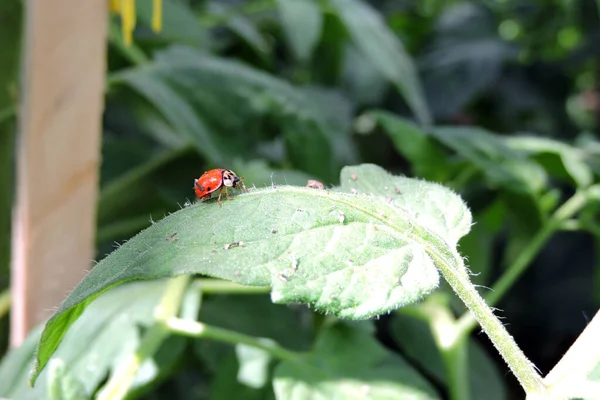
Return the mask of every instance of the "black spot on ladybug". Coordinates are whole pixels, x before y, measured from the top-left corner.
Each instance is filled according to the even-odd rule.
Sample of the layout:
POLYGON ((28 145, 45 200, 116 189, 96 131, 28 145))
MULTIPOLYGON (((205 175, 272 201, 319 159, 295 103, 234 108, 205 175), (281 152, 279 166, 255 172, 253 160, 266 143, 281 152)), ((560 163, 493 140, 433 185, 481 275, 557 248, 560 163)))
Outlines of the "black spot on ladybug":
MULTIPOLYGON (((207 187, 206 190, 210 191, 211 189, 211 187, 207 187)), ((203 189, 202 188, 202 190, 203 190, 203 189)))

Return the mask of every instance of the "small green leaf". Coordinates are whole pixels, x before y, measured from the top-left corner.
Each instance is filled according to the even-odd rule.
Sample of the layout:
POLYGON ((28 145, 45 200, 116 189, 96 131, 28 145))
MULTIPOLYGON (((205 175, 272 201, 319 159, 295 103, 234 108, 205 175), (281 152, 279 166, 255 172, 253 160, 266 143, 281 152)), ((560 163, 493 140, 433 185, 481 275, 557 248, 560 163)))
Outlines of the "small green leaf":
POLYGON ((282 21, 282 25, 287 38, 297 59, 303 61, 308 60, 311 56, 314 48, 320 37, 323 24, 323 17, 318 4, 315 0, 277 0, 277 4, 282 21))
POLYGON ((435 181, 446 181, 448 177, 448 163, 445 156, 434 139, 413 123, 391 113, 384 111, 374 111, 366 115, 372 117, 381 125, 392 140, 397 150, 407 158, 411 162, 414 173, 417 176, 435 181))
POLYGON ((491 185, 502 187, 513 192, 530 193, 538 193, 546 184, 547 176, 544 170, 536 163, 528 159, 526 153, 511 148, 500 138, 481 128, 457 127, 441 127, 431 130, 435 138, 456 152, 477 167, 486 177, 491 185))
MULTIPOLYGON (((219 364, 214 374, 214 378, 211 382, 208 398, 212 400, 276 400, 271 385, 265 385, 260 388, 249 387, 238 380, 239 367, 237 359, 234 353, 228 353, 219 359, 219 364)), ((268 374, 270 379, 272 374, 268 374)))
MULTIPOLYGON (((143 282, 132 282, 116 288, 101 295, 85 309, 79 319, 67 322, 72 324, 63 339, 63 345, 58 348, 52 359, 59 358, 69 366, 72 376, 83 384, 86 393, 93 393, 105 378, 109 370, 119 364, 123 357, 130 355, 136 350, 140 340, 140 326, 147 327, 154 321, 154 308, 164 293, 165 281, 161 280, 143 282)), ((34 388, 29 387, 28 376, 31 371, 31 363, 35 358, 34 352, 35 344, 39 339, 39 334, 34 333, 27 340, 23 349, 19 348, 9 355, 12 361, 3 362, 0 371, 0 394, 18 400, 44 400, 48 398, 47 376, 50 370, 44 370, 34 388), (4 376, 12 382, 4 382, 4 376), (21 371, 17 376, 20 366, 21 371)), ((154 378, 146 375, 146 380, 154 378)))
POLYGON ((417 71, 412 59, 405 49, 401 42, 387 26, 381 15, 366 2, 359 0, 329 0, 346 26, 352 39, 359 48, 380 72, 384 76, 396 85, 421 124, 428 125, 432 122, 417 71))
POLYGON ((345 47, 341 80, 340 84, 348 97, 358 106, 376 106, 384 102, 390 86, 389 80, 384 77, 364 53, 360 51, 354 43, 348 43, 345 47))
POLYGON ((241 38, 259 54, 266 55, 271 52, 271 44, 265 40, 261 33, 251 20, 240 15, 235 15, 227 21, 227 26, 241 38))
POLYGON ((68 366, 61 359, 55 358, 49 362, 48 385, 48 391, 50 400, 85 400, 89 398, 82 383, 73 374, 68 366))
POLYGON ((370 330, 364 329, 363 324, 354 325, 338 323, 322 332, 312 352, 293 361, 285 361, 278 365, 275 371, 274 387, 277 398, 289 400, 317 399, 321 400, 342 398, 350 400, 355 399, 438 399, 435 389, 423 378, 403 359, 384 348, 374 339, 370 330))
POLYGON ((455 248, 457 241, 470 227, 470 214, 460 197, 440 185, 387 175, 382 169, 372 165, 345 169, 342 173, 342 189, 358 194, 285 186, 257 189, 222 202, 222 206, 216 205, 214 200, 190 206, 171 215, 140 233, 100 262, 71 293, 47 323, 38 348, 36 368, 32 376, 33 382, 57 348, 69 327, 98 295, 115 286, 134 280, 153 279, 184 274, 202 274, 254 286, 272 286, 271 298, 274 303, 304 303, 324 312, 351 319, 369 318, 419 300, 438 286, 439 276, 435 263, 458 267, 463 264, 455 248), (360 194, 366 188, 373 191, 391 191, 390 202, 380 195, 360 194), (353 180, 352 170, 357 172, 358 181, 353 180))
POLYGON ((218 144, 213 133, 209 130, 202 118, 194 109, 185 96, 179 93, 173 85, 155 74, 148 73, 149 67, 145 66, 130 70, 120 76, 124 83, 130 86, 153 105, 186 141, 193 144, 206 159, 217 165, 223 164, 228 156, 224 147, 218 144))
MULTIPOLYGON (((240 367, 237 376, 237 381, 249 387, 258 389, 265 385, 269 377, 269 364, 271 360, 270 354, 264 350, 242 344, 238 344, 235 348, 236 353, 240 367)), ((262 341, 269 342, 273 342, 268 339, 261 339, 262 341)))
MULTIPOLYGON (((157 34, 162 38, 201 47, 207 47, 208 41, 208 34, 202 27, 192 11, 184 2, 168 0, 162 2, 162 30, 157 34)), ((140 19, 148 28, 152 26, 153 11, 153 1, 135 1, 136 11, 140 19)))
POLYGON ((593 174, 591 169, 587 164, 585 158, 585 152, 581 149, 569 145, 556 140, 541 137, 525 136, 518 136, 505 138, 505 142, 512 148, 534 156, 536 159, 548 172, 560 177, 569 176, 578 187, 584 188, 593 183, 593 174))

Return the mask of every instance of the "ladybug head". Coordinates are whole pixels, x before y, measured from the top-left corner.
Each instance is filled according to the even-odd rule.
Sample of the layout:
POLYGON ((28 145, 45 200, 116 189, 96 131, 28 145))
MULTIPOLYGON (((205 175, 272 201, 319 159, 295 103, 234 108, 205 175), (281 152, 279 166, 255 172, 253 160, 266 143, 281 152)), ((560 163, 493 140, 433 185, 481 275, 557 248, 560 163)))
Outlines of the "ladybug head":
POLYGON ((228 187, 236 187, 237 183, 241 180, 232 170, 225 170, 223 173, 223 185, 227 186, 228 187))

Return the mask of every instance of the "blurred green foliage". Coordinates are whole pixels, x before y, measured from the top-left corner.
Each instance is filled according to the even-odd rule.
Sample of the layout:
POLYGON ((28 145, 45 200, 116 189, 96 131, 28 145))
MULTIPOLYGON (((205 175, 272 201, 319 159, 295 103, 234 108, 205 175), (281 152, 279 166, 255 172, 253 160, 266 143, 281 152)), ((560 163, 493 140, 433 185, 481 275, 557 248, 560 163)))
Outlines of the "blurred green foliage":
MULTIPOLYGON (((339 184, 339 172, 344 165, 369 162, 393 172, 439 182, 459 192, 474 213, 475 227, 459 244, 478 285, 492 286, 546 225, 557 208, 576 191, 598 182, 600 174, 600 14, 595 0, 409 1, 383 0, 163 0, 163 32, 151 31, 152 1, 136 1, 139 23, 131 46, 124 46, 117 16, 111 18, 98 223, 97 259, 142 229, 193 199, 193 179, 212 167, 231 168, 256 187, 287 183, 303 186, 308 179, 318 179, 328 186, 339 184)), ((598 207, 590 203, 574 218, 543 241, 520 280, 499 303, 521 348, 543 372, 550 370, 598 308, 600 288, 600 228, 598 207)), ((320 346, 341 335, 350 347, 360 337, 379 353, 385 344, 390 360, 402 356, 395 369, 407 362, 417 370, 427 393, 434 389, 441 398, 451 390, 432 339, 418 331, 426 329, 401 311, 368 324, 368 328, 323 327, 323 318, 306 310, 272 305, 265 296, 224 294, 203 296, 198 319, 244 333, 272 338, 289 348, 312 349, 314 363, 327 356, 320 346)), ((232 347, 198 340, 173 338, 138 377, 130 398, 160 399, 170 393, 181 399, 269 399, 289 388, 255 384, 258 378, 241 379, 239 372, 249 356, 236 355, 232 347)), ((11 184, 13 118, 10 111, 13 100, 6 95, 13 81, 19 16, 18 0, 2 2, 0 86, 0 282, 6 288, 11 184)), ((471 337, 469 389, 472 398, 486 398, 491 386, 498 399, 520 392, 484 337, 471 337), (477 372, 488 385, 479 384, 473 378, 477 372)), ((93 379, 79 376, 77 371, 57 366, 55 374, 93 393, 114 359, 132 350, 110 348, 95 365, 93 379)), ((19 392, 34 347, 30 342, 4 359, 3 369, 22 363, 12 382, 0 381, 0 395, 19 392)), ((142 335, 131 320, 111 334, 134 346, 142 335)), ((100 300, 94 306, 116 320, 132 315, 128 310, 103 309, 100 300)), ((160 295, 160 285, 137 288, 152 297, 160 295)), ((262 363, 268 381, 277 373, 272 364, 262 363)), ((113 305, 123 293, 118 292, 102 301, 113 305)), ((461 304, 449 302, 452 311, 463 311, 461 304)))

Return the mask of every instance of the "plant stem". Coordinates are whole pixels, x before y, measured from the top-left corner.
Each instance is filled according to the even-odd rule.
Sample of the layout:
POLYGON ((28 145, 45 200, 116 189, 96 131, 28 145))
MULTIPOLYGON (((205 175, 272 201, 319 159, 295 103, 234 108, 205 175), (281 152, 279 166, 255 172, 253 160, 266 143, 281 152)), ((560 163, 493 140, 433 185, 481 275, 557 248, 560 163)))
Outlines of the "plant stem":
MULTIPOLYGON (((498 303, 506 293, 524 272, 549 239, 556 231, 560 229, 563 222, 568 220, 584 206, 588 199, 588 194, 584 191, 578 191, 560 207, 555 212, 546 223, 531 240, 497 282, 492 286, 493 290, 486 295, 486 303, 491 307, 498 303)), ((467 312, 458 320, 458 324, 463 334, 467 335, 477 326, 477 322, 472 312, 467 312)))
MULTIPOLYGON (((527 359, 514 340, 484 301, 470 281, 464 267, 462 258, 456 252, 454 256, 457 266, 453 267, 454 262, 450 262, 445 258, 436 257, 436 264, 449 284, 475 317, 511 370, 527 394, 540 392, 544 387, 542 379, 536 371, 533 364, 527 359)), ((463 335, 459 335, 455 337, 456 342, 465 340, 463 335)))
POLYGON ((128 357, 113 373, 110 379, 98 395, 97 400, 119 400, 125 397, 140 367, 145 360, 153 356, 163 342, 169 335, 169 329, 166 322, 171 318, 175 317, 179 309, 183 295, 190 279, 189 275, 182 275, 171 279, 167 284, 165 292, 160 302, 155 309, 154 313, 156 320, 144 336, 136 352, 128 357))
POLYGON ((243 344, 266 351, 273 356, 281 360, 293 361, 297 359, 300 354, 286 349, 275 343, 271 342, 267 342, 258 338, 233 331, 208 325, 200 322, 173 317, 168 320, 166 324, 171 333, 197 338, 211 339, 236 345, 243 344))
POLYGON ((203 279, 198 279, 194 280, 193 284, 198 285, 203 295, 204 294, 261 294, 270 293, 271 289, 269 286, 245 286, 229 281, 218 279, 205 278, 203 279))
POLYGON ((440 348, 446 374, 450 400, 470 400, 470 392, 468 376, 468 338, 460 338, 454 342, 452 346, 444 349, 440 348))
POLYGON ((468 400, 470 397, 470 390, 468 382, 468 337, 463 336, 459 336, 460 332, 456 324, 456 321, 447 303, 447 299, 440 296, 436 299, 432 295, 424 304, 422 313, 426 318, 430 326, 437 347, 443 359, 450 400, 468 400))

